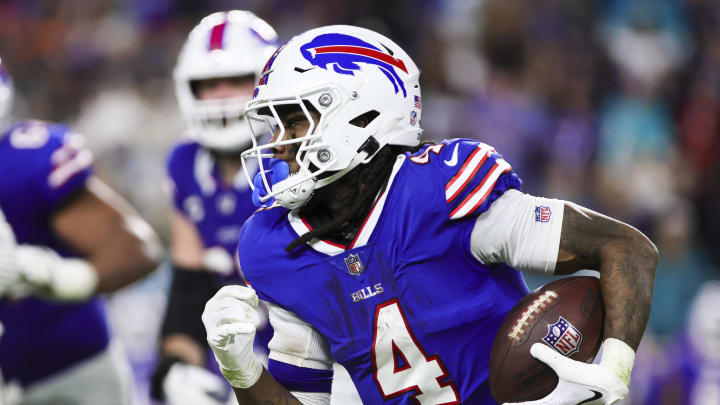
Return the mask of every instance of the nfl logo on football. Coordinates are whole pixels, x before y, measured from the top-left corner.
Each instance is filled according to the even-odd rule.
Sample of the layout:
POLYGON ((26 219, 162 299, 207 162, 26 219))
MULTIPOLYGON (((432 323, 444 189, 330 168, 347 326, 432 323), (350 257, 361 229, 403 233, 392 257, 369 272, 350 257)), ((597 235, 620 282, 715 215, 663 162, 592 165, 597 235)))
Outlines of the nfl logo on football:
POLYGON ((578 329, 562 317, 554 324, 548 324, 548 334, 542 340, 561 354, 567 357, 579 351, 580 345, 582 341, 582 335, 578 329))
POLYGON ((350 274, 354 275, 358 275, 362 273, 364 269, 363 265, 358 254, 351 254, 346 258, 344 259, 345 263, 350 274))

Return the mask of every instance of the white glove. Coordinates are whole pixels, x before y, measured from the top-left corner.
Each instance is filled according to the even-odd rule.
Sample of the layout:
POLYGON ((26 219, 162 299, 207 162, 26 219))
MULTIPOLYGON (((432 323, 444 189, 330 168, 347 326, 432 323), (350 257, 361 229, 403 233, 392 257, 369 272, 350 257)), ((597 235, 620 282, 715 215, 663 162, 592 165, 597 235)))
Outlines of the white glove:
POLYGON ((534 343, 530 351, 532 356, 548 365, 555 371, 559 378, 558 386, 546 397, 538 400, 518 403, 507 403, 503 405, 602 405, 615 403, 623 399, 628 393, 629 378, 634 358, 634 351, 623 342, 616 339, 607 339, 603 344, 603 360, 598 364, 589 364, 566 358, 551 348, 541 343, 534 343))
POLYGON ((259 320, 256 310, 259 301, 255 291, 247 287, 235 285, 222 287, 207 303, 202 318, 207 334, 207 339, 223 374, 233 387, 244 389, 251 387, 259 379, 263 369, 262 365, 255 357, 253 350, 254 337, 259 320))
POLYGON ((20 280, 20 276, 18 266, 15 258, 16 244, 16 240, 12 229, 6 221, 2 211, 0 211, 0 296, 5 295, 10 288, 20 280))
POLYGON ((63 258, 54 251, 48 248, 30 245, 18 245, 15 256, 22 281, 16 285, 11 292, 14 297, 19 298, 29 295, 37 295, 44 298, 62 301, 80 301, 88 299, 94 294, 98 281, 98 273, 87 260, 75 258, 63 258))
POLYGON ((225 401, 222 399, 228 395, 228 391, 227 383, 220 377, 208 371, 203 368, 192 365, 180 363, 176 363, 170 367, 162 385, 167 405, 224 405, 225 401))

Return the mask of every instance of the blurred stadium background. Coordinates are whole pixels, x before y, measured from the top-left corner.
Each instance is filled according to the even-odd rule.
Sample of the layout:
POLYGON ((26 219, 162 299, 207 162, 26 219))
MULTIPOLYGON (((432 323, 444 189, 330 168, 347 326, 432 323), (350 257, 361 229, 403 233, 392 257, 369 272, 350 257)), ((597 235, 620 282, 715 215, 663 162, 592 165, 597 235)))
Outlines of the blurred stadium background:
MULTIPOLYGON (((171 75, 177 54, 189 30, 209 12, 236 8, 252 10, 278 30, 281 41, 314 26, 341 23, 365 26, 389 36, 406 49, 422 70, 424 113, 422 122, 427 138, 475 137, 496 147, 524 179, 526 192, 571 200, 633 224, 653 238, 661 253, 649 330, 638 357, 631 396, 625 404, 720 404, 720 324, 718 286, 712 280, 720 279, 720 20, 720 0, 399 0, 395 1, 287 0, 4 0, 0 2, 0 54, 16 85, 15 117, 64 121, 86 136, 96 156, 98 174, 133 202, 162 236, 167 236, 170 204, 162 189, 165 155, 172 141, 182 135, 183 123, 176 106, 171 75), (660 393, 653 387, 683 380, 694 381, 660 393), (700 290, 703 298, 691 307, 700 290), (684 398, 674 391, 690 391, 684 398)), ((169 271, 162 269, 146 281, 107 298, 111 318, 136 372, 139 404, 147 404, 146 379, 153 366, 156 334, 164 306, 169 271)), ((528 284, 533 288, 548 280, 528 276, 528 284)))

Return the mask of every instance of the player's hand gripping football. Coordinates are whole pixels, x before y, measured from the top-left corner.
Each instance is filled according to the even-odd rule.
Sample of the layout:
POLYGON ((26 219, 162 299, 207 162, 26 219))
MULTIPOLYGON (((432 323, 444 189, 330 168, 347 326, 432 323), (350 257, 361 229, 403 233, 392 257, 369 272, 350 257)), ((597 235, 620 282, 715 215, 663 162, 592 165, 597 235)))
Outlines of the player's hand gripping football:
POLYGON ((207 302, 202 318, 207 334, 207 339, 223 374, 233 387, 245 389, 251 387, 259 378, 264 367, 255 357, 253 350, 253 343, 259 319, 256 310, 259 301, 255 291, 247 287, 232 285, 223 287, 207 302))
POLYGON ((16 250, 16 240, 12 229, 5 219, 4 214, 0 210, 0 296, 5 295, 11 287, 19 281, 20 277, 19 269, 16 260, 15 252, 16 250))
POLYGON ((607 339, 603 344, 603 357, 599 364, 589 364, 570 359, 563 356, 551 348, 541 343, 535 343, 531 348, 532 356, 545 363, 555 371, 559 378, 558 386, 546 397, 538 400, 518 403, 507 403, 503 405, 597 405, 612 404, 621 400, 627 395, 631 368, 634 361, 634 351, 623 342, 616 339, 607 339))

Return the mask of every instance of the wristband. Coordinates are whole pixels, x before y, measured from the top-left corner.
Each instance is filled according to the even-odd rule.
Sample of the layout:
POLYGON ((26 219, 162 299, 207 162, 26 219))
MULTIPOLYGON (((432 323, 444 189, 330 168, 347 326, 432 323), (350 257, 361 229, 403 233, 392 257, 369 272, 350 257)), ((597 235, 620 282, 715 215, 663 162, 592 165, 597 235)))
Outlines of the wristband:
POLYGON ((249 363, 247 368, 243 370, 229 370, 221 366, 220 367, 221 372, 232 386, 236 388, 245 389, 249 388, 257 382, 262 374, 263 368, 262 364, 253 357, 252 361, 249 363))
POLYGON ((95 292, 98 281, 98 274, 92 265, 86 260, 75 258, 63 258, 54 251, 47 248, 29 245, 18 245, 16 252, 16 258, 20 271, 21 277, 42 295, 47 295, 47 298, 63 301, 79 301, 89 299, 95 292))
POLYGON ((635 356, 635 351, 623 341, 613 338, 607 338, 602 345, 602 356, 599 365, 609 370, 621 381, 629 388, 631 373, 634 364, 635 356))

